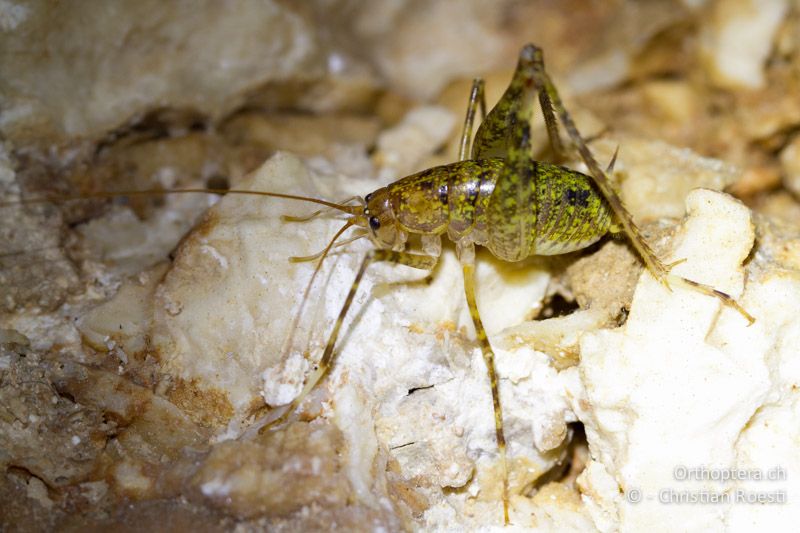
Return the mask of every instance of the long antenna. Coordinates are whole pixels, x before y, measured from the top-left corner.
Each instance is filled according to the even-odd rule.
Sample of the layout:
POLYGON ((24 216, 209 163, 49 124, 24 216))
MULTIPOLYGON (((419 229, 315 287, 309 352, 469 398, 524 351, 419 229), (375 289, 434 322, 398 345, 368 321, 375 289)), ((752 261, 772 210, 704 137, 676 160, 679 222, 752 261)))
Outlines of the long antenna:
POLYGON ((176 194, 216 194, 220 195, 233 194, 263 196, 302 201, 319 204, 331 208, 353 215, 359 214, 362 206, 347 206, 314 198, 290 194, 262 191, 231 189, 201 188, 188 188, 186 189, 151 189, 147 190, 109 191, 91 192, 83 194, 67 195, 54 195, 23 199, 15 201, 0 202, 0 207, 9 207, 19 205, 24 205, 44 203, 55 203, 91 199, 122 197, 134 197, 176 194))
POLYGON ((287 360, 289 352, 294 341, 294 336, 312 287, 317 276, 321 269, 322 264, 329 251, 333 248, 335 242, 347 229, 354 225, 352 219, 346 222, 335 234, 324 249, 319 255, 321 256, 316 265, 312 275, 309 280, 304 291, 299 308, 295 314, 292 323, 289 328, 289 332, 281 348, 281 360, 287 360))

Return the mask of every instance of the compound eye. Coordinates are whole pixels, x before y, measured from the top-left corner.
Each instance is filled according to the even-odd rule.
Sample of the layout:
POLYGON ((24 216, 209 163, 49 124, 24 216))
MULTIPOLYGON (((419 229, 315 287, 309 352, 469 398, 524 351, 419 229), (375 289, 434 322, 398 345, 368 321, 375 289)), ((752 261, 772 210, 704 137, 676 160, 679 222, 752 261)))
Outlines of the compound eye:
POLYGON ((380 227, 380 222, 378 218, 374 216, 370 217, 368 222, 370 227, 373 231, 377 231, 380 227))
POLYGON ((365 202, 368 203, 369 203, 373 195, 373 193, 368 193, 364 198, 365 202))

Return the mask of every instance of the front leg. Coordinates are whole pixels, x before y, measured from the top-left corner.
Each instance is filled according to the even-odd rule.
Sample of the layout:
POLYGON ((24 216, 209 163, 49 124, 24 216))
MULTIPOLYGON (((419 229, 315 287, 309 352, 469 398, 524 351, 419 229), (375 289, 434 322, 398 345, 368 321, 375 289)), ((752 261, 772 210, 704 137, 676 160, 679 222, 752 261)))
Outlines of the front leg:
POLYGON ((423 270, 432 270, 438 262, 438 256, 420 254, 382 249, 376 249, 367 253, 362 262, 346 297, 322 356, 314 372, 307 380, 301 392, 289 405, 280 416, 269 422, 258 431, 262 432, 269 428, 285 422, 327 373, 333 363, 335 346, 341 327, 354 299, 360 283, 369 265, 377 261, 385 261, 404 265, 423 270))

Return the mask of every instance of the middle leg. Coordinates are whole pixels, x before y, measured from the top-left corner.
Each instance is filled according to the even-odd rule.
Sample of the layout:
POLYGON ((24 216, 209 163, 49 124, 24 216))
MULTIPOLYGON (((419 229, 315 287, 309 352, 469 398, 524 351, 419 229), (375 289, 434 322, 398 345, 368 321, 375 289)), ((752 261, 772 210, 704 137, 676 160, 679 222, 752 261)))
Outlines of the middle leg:
POLYGON ((459 161, 463 161, 471 157, 472 149, 471 150, 472 133, 476 108, 479 104, 481 111, 481 119, 484 120, 486 116, 485 89, 484 81, 480 78, 475 78, 473 82, 469 100, 460 142, 459 157, 459 161))
POLYGON ((465 294, 470 314, 476 331, 476 335, 481 347, 482 354, 486 365, 490 383, 493 406, 496 438, 502 471, 503 481, 502 495, 504 524, 509 525, 509 488, 506 443, 504 432, 502 409, 500 400, 498 378, 496 370, 494 353, 481 319, 475 296, 475 264, 474 259, 475 253, 474 244, 470 243, 465 245, 458 243, 458 256, 462 266, 465 294))

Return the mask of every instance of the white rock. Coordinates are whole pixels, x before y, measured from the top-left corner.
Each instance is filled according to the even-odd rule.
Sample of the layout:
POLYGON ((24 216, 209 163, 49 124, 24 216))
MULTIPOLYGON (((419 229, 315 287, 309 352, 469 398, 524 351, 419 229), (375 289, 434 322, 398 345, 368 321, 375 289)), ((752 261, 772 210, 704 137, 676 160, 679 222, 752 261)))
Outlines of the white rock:
POLYGON ((416 107, 408 113, 399 124, 390 129, 383 132, 378 137, 376 159, 380 165, 379 175, 382 181, 386 182, 395 180, 419 170, 423 159, 431 154, 436 147, 441 146, 449 139, 456 122, 454 115, 445 108, 438 106, 416 107))
MULTIPOLYGON (((568 527, 584 531, 590 522, 601 531, 683 527, 713 529, 759 521, 767 526, 775 515, 752 506, 668 505, 658 502, 659 490, 720 490, 719 482, 674 480, 675 467, 770 469, 780 465, 790 474, 798 467, 792 444, 797 441, 797 398, 793 388, 800 380, 800 362, 794 348, 800 339, 800 278, 795 271, 777 269, 756 252, 744 293, 742 264, 754 241, 749 210, 724 194, 699 189, 688 196, 689 217, 675 238, 673 259, 687 258, 674 272, 711 285, 736 297, 758 320, 752 327, 716 299, 675 286, 670 293, 646 274, 640 280, 627 323, 622 328, 584 333, 569 328, 597 330, 600 322, 589 310, 532 327, 516 327, 541 304, 551 276, 540 261, 509 265, 478 255, 478 303, 496 353, 511 469, 512 521, 518 527, 568 527), (534 499, 515 494, 565 457, 570 422, 583 421, 593 457, 579 480, 582 502, 546 485, 534 499), (566 352, 581 352, 581 366, 558 371, 549 357, 518 340, 526 332, 540 332, 546 342, 566 352), (637 506, 624 501, 637 489, 644 499, 637 506)), ((501 524, 500 477, 488 379, 464 299, 460 265, 447 246, 430 282, 420 283, 427 273, 388 264, 372 266, 360 286, 338 344, 335 364, 314 395, 323 401, 320 414, 340 427, 345 438, 347 476, 360 501, 381 506, 371 491, 377 460, 389 453, 404 480, 414 480, 432 505, 418 522, 425 529, 475 528, 501 524)), ((222 418, 219 432, 231 438, 250 423, 248 416, 267 399, 273 405, 290 402, 320 354, 368 244, 362 239, 328 258, 290 342, 285 343, 313 265, 288 263, 287 257, 320 251, 342 222, 323 218, 304 224, 283 224, 278 215, 314 210, 295 202, 227 195, 185 241, 171 269, 156 291, 153 342, 169 375, 196 388, 199 398, 218 397, 231 408, 222 418)), ((378 183, 313 171, 292 155, 278 154, 241 186, 337 199, 378 187, 378 183)), ((773 485, 730 484, 722 489, 773 490, 773 485)), ((780 509, 785 520, 798 514, 790 501, 780 509)), ((180 405, 202 413, 209 405, 180 405)), ((713 168, 690 167, 705 175, 713 168)))
MULTIPOLYGON (((463 292, 460 266, 451 248, 446 248, 430 283, 417 283, 428 273, 386 264, 371 267, 359 288, 336 349, 338 354, 334 366, 319 388, 333 410, 323 412, 342 428, 350 451, 350 478, 361 499, 368 501, 373 462, 378 450, 401 446, 395 455, 405 476, 426 480, 436 486, 462 486, 470 480, 475 463, 479 472, 471 481, 490 520, 500 524, 500 481, 489 382, 483 357, 477 347, 463 292), (431 387, 411 395, 410 390, 431 387)), ((301 355, 317 361, 365 251, 371 244, 362 240, 328 258, 308 301, 288 351, 282 350, 313 268, 311 263, 288 263, 287 257, 311 254, 323 248, 342 221, 321 218, 305 224, 281 223, 279 214, 307 212, 310 208, 294 202, 229 195, 211 210, 199 229, 186 239, 169 273, 157 290, 154 340, 166 370, 176 378, 228 401, 236 418, 242 420, 266 399, 273 405, 289 402, 308 373, 309 364, 301 355)), ((511 476, 521 487, 552 467, 567 436, 567 422, 574 420, 564 393, 565 385, 544 355, 525 347, 497 353, 510 455, 521 470, 511 476)), ((478 302, 490 335, 518 323, 541 304, 550 276, 539 263, 504 264, 481 253, 478 271, 478 302)), ((291 192, 326 198, 346 197, 351 180, 324 180, 291 155, 279 154, 266 163, 242 188, 291 192)), ((457 493, 439 505, 467 506, 466 493, 457 493)))
MULTIPOLYGON (((771 417, 787 420, 797 416, 789 383, 797 383, 797 374, 782 369, 798 366, 796 347, 800 293, 800 280, 796 273, 772 274, 749 280, 746 291, 742 294, 743 271, 740 265, 752 247, 753 231, 747 208, 723 194, 697 189, 687 199, 689 218, 679 232, 674 257, 688 260, 673 272, 724 290, 736 297, 757 320, 751 327, 733 310, 722 308, 718 300, 676 287, 670 292, 646 275, 640 279, 627 323, 619 329, 586 334, 582 339, 580 373, 583 387, 574 405, 585 425, 593 460, 582 477, 585 500, 598 529, 673 531, 677 529, 713 531, 726 529, 726 525, 751 523, 759 517, 766 522, 773 518, 768 510, 754 512, 757 506, 738 504, 675 504, 663 499, 730 493, 737 486, 704 479, 685 481, 685 470, 700 469, 723 472, 732 468, 746 467, 766 472, 777 465, 789 469, 797 462, 786 443, 797 430, 794 424, 772 436, 765 434, 763 421, 771 417), (771 457, 757 440, 773 440, 771 447, 784 452, 771 457), (617 483, 619 491, 608 490, 609 478, 617 483)), ((786 482, 756 487, 760 492, 787 488, 786 482)), ((798 509, 790 504, 780 507, 786 515, 797 516, 798 509)))
POLYGON ((267 83, 318 76, 326 72, 325 55, 308 22, 292 10, 272 1, 254 3, 236 0, 222 4, 212 1, 197 1, 188 6, 153 3, 78 5, 3 0, 0 4, 0 69, 13 84, 4 84, 0 91, 3 102, 0 121, 4 136, 23 142, 67 141, 78 138, 100 138, 129 119, 157 108, 193 109, 210 116, 220 116, 241 105, 244 93, 267 83), (24 58, 14 51, 25 50, 31 55, 24 58))
POLYGON ((690 191, 699 187, 722 191, 739 178, 741 171, 735 166, 716 159, 703 157, 690 149, 677 147, 661 141, 622 136, 614 139, 600 139, 591 147, 599 161, 610 161, 615 151, 619 149, 618 156, 614 169, 618 179, 620 192, 627 208, 638 223, 665 218, 682 218, 685 211, 685 200, 690 191))
POLYGON ((715 83, 723 87, 756 89, 764 86, 765 81, 763 71, 764 63, 772 48, 774 36, 789 7, 789 0, 728 0, 715 2, 708 15, 702 18, 705 22, 700 35, 701 51, 715 83))

